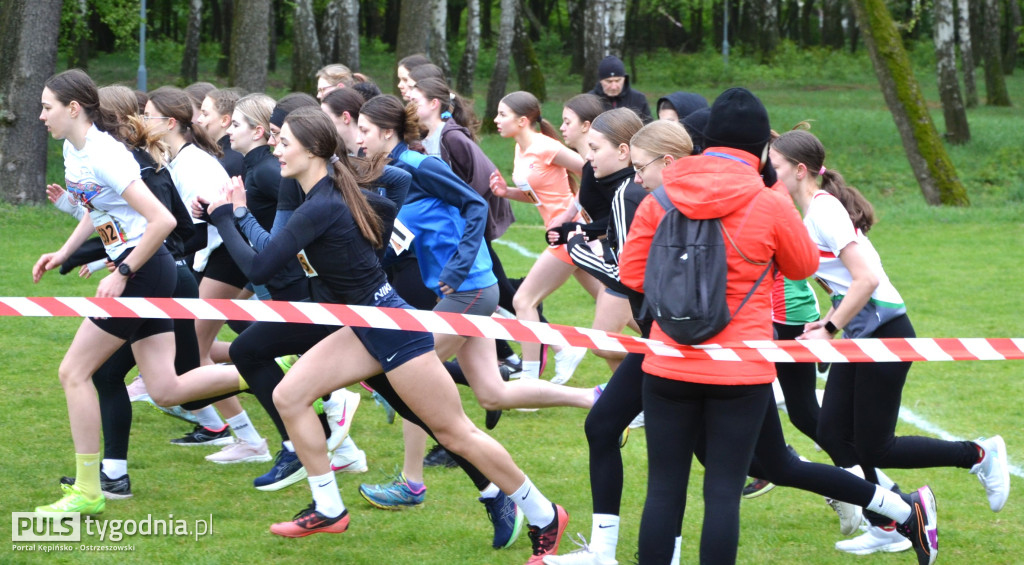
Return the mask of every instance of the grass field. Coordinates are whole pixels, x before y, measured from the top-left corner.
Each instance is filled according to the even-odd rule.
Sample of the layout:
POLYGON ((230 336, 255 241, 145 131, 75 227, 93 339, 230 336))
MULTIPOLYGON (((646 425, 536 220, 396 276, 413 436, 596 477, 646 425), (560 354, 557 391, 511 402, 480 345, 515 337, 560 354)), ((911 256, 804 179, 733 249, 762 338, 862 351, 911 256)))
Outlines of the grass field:
MULTIPOLYGON (((881 221, 871 234, 891 278, 904 297, 920 337, 1024 337, 1020 311, 1024 184, 1024 117, 1019 109, 978 108, 970 113, 975 142, 950 151, 975 205, 964 210, 925 207, 871 73, 860 58, 816 61, 768 70, 738 64, 727 73, 695 58, 642 62, 651 97, 682 87, 712 96, 733 83, 750 85, 764 99, 778 130, 809 117, 831 153, 826 165, 840 170, 875 202, 881 221)), ((194 541, 191 537, 134 537, 115 544, 88 538, 86 544, 132 545, 135 551, 118 554, 121 561, 136 563, 267 563, 330 560, 352 563, 523 563, 530 553, 526 535, 508 551, 490 549, 490 528, 472 485, 456 470, 427 470, 428 498, 423 508, 397 513, 374 510, 357 495, 358 482, 381 482, 401 461, 400 427, 387 425, 382 412, 365 394, 352 434, 371 462, 366 475, 338 475, 343 495, 352 515, 351 529, 343 535, 287 540, 268 534, 268 524, 289 518, 310 501, 305 483, 274 494, 253 490, 250 480, 266 470, 266 464, 219 466, 203 461, 209 449, 172 447, 167 441, 189 430, 188 425, 136 404, 129 469, 136 498, 108 503, 105 521, 178 518, 190 521, 214 517, 214 534, 194 541)), ((55 371, 78 323, 70 318, 0 319, 0 482, 3 486, 0 532, 9 528, 7 511, 26 511, 57 498, 57 478, 75 471, 66 409, 55 371)), ((963 439, 1000 433, 1006 438, 1012 464, 1024 462, 1021 362, 968 363, 919 363, 913 368, 904 395, 904 406, 933 426, 963 439)), ((569 531, 589 535, 591 510, 583 411, 561 407, 532 413, 506 412, 494 433, 544 492, 571 512, 569 531)), ((831 545, 840 538, 834 514, 815 494, 778 488, 766 497, 743 503, 739 563, 885 564, 914 562, 911 553, 857 558, 836 552, 831 545)), ((930 483, 939 497, 942 563, 1017 564, 1024 547, 1024 511, 1016 491, 1001 514, 990 513, 980 484, 963 469, 891 470, 890 475, 905 487, 930 483)), ((39 285, 31 285, 30 268, 40 254, 57 248, 72 229, 71 221, 48 207, 0 207, 0 296, 77 296, 93 294, 96 283, 49 273, 39 285)), ((634 431, 624 449, 626 469, 619 562, 633 563, 645 485, 646 447, 643 429, 634 431)), ((545 312, 553 321, 587 326, 592 318, 592 302, 576 284, 569 284, 545 302, 545 312)), ((696 563, 702 511, 700 467, 695 464, 684 528, 684 563, 696 563)), ((78 551, 45 554, 14 552, 13 545, 0 550, 0 563, 90 563, 114 556, 78 551)), ((534 210, 517 205, 519 220, 504 237, 536 253, 544 248, 534 210)), ((557 119, 561 101, 575 93, 577 79, 552 72, 546 118, 557 119)), ((591 387, 608 379, 607 365, 590 355, 569 384, 591 387)), ((507 175, 511 168, 511 143, 489 136, 482 144, 507 175)), ((100 59, 94 66, 107 82, 129 79, 134 67, 100 59)), ((803 455, 822 463, 828 459, 784 420, 787 438, 803 455)), ((524 276, 532 261, 508 248, 498 247, 510 276, 524 276)), ((242 398, 259 431, 274 443, 273 426, 252 397, 242 398)), ((467 390, 462 391, 468 415, 482 426, 484 414, 467 390)), ((922 70, 926 96, 935 100, 934 81, 922 70)), ((901 422, 899 434, 923 433, 917 428, 901 422)), ((1010 91, 1020 93, 1024 82, 1011 76, 1010 91)), ((59 163, 51 168, 52 181, 61 179, 59 163)), ((363 69, 380 59, 370 52, 363 69)))

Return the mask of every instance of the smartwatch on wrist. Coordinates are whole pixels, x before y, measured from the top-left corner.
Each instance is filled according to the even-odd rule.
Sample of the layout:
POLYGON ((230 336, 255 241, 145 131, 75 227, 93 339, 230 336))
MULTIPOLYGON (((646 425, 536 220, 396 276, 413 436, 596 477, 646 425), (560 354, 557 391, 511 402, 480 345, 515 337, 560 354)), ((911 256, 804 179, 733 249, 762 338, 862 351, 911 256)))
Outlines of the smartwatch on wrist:
POLYGON ((235 220, 238 221, 242 219, 248 212, 247 207, 241 206, 243 207, 234 208, 233 213, 235 220))
POLYGON ((118 265, 118 269, 117 269, 119 273, 127 278, 133 278, 134 274, 130 266, 123 262, 118 265))
POLYGON ((834 336, 838 333, 840 328, 837 328, 833 322, 830 320, 825 322, 824 329, 828 332, 833 336, 834 336))

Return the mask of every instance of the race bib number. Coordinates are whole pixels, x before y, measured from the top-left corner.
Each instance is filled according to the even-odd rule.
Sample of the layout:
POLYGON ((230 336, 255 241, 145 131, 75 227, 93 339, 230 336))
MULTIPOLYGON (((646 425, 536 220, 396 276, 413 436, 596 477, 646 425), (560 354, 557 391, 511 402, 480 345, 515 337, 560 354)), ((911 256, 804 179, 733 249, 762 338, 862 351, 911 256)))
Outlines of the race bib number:
POLYGON ((541 204, 540 200, 527 182, 521 183, 516 183, 516 187, 536 206, 540 206, 541 204))
POLYGON ((414 234, 396 218, 394 222, 393 228, 389 244, 392 248, 396 255, 400 255, 409 249, 414 238, 414 234))
POLYGON ((318 273, 312 266, 304 250, 300 250, 297 254, 297 258, 299 263, 305 274, 308 278, 317 277, 318 273))
POLYGON ((94 221, 95 229, 99 236, 104 246, 108 247, 120 244, 125 242, 125 238, 123 233, 116 221, 108 215, 102 213, 94 221))

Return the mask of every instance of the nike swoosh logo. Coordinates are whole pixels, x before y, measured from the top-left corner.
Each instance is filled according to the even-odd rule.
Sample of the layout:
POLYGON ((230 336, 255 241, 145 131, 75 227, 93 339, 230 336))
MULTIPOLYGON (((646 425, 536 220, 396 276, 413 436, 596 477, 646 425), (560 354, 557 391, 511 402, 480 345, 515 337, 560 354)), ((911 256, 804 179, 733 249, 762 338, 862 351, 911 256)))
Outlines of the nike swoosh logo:
POLYGON ((391 362, 397 355, 399 353, 395 353, 388 357, 386 359, 387 362, 391 362))
POLYGON ((353 461, 351 462, 341 466, 336 466, 332 464, 331 467, 332 471, 339 471, 347 468, 351 466, 357 462, 353 461))
POLYGON ((321 484, 318 485, 318 488, 322 488, 327 486, 331 484, 332 481, 328 481, 328 482, 321 484))
POLYGON ((85 466, 87 467, 95 465, 95 462, 83 462, 83 466, 85 466))
POLYGON ((343 427, 345 425, 347 418, 347 398, 343 404, 343 412, 341 417, 336 424, 343 427))
POLYGON ((528 490, 526 494, 524 494, 521 498, 522 502, 523 500, 524 502, 529 495, 532 490, 532 485, 528 490))
POLYGON ((603 529, 612 527, 615 525, 598 525, 599 529, 603 529))

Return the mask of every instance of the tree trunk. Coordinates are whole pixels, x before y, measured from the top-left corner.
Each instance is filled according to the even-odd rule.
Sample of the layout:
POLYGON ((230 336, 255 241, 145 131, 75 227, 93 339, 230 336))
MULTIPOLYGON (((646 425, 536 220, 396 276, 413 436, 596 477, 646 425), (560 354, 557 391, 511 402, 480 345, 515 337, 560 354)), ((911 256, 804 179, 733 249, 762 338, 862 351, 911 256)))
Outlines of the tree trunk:
POLYGON ((422 0, 416 1, 405 1, 401 3, 395 58, 399 60, 409 55, 420 53, 427 53, 430 40, 432 12, 433 2, 422 0))
POLYGON ((230 69, 233 21, 235 12, 235 2, 241 0, 214 0, 215 6, 219 1, 221 8, 221 17, 220 21, 221 25, 221 48, 216 71, 217 76, 228 76, 230 69))
POLYGON ((327 4, 323 15, 321 19, 321 24, 319 36, 322 60, 328 64, 339 63, 339 44, 340 16, 341 9, 339 5, 342 0, 330 0, 327 4))
POLYGON ((70 44, 68 56, 68 67, 87 70, 90 51, 90 43, 91 31, 89 27, 90 14, 87 0, 77 0, 78 17, 73 24, 70 34, 70 44))
POLYGON ((467 0, 467 29, 465 46, 458 76, 456 90, 461 94, 467 97, 472 97, 474 77, 480 48, 480 0, 467 0))
POLYGON ((182 81, 187 84, 196 82, 198 78, 198 62, 202 6, 202 0, 189 0, 189 11, 186 29, 186 37, 181 69, 181 73, 182 81))
POLYGON ((969 0, 957 0, 957 32, 958 32, 965 91, 965 102, 967 108, 975 108, 978 104, 978 96, 975 78, 975 60, 972 47, 969 0))
POLYGON ((822 38, 822 45, 831 47, 835 49, 840 49, 845 45, 844 36, 844 32, 842 24, 842 0, 822 0, 823 15, 822 38))
POLYGON ((492 8, 495 0, 482 0, 481 11, 481 36, 485 46, 489 48, 494 44, 493 38, 494 32, 492 25, 492 8))
POLYGON ((760 10, 754 15, 759 24, 758 37, 757 41, 759 57, 762 64, 768 64, 771 60, 778 46, 780 40, 779 36, 778 3, 776 0, 760 0, 758 3, 760 10))
POLYGON ((608 44, 608 54, 615 55, 621 59, 625 59, 627 11, 626 0, 606 0, 606 13, 608 44))
POLYGON ((55 71, 62 9, 61 2, 30 0, 5 0, 0 6, 0 172, 0 199, 14 204, 45 201, 46 169, 48 134, 38 119, 41 110, 40 97, 45 81, 55 71))
MULTIPOLYGON (((519 89, 533 93, 542 103, 546 98, 546 84, 542 70, 527 29, 522 18, 517 17, 515 21, 515 39, 512 50, 513 58, 515 62, 519 85, 519 89)), ((517 8, 525 7, 521 4, 517 8)))
POLYGON ((938 86, 943 109, 946 132, 945 137, 950 143, 959 144, 967 143, 970 139, 970 132, 965 109, 961 96, 956 69, 955 34, 953 11, 953 0, 934 0, 934 22, 933 35, 936 53, 938 86))
POLYGON ((1016 65, 1018 51, 1020 47, 1019 43, 1022 24, 1022 17, 1020 7, 1017 0, 1008 0, 1009 18, 1008 35, 1005 53, 1003 59, 1003 71, 1005 75, 1012 75, 1014 69, 1016 65))
POLYGON ((360 7, 359 0, 341 0, 340 5, 340 15, 339 60, 353 71, 357 71, 361 68, 360 57, 360 30, 359 21, 360 7))
POLYGON ((892 114, 910 164, 926 201, 932 205, 968 206, 969 202, 965 188, 960 181, 928 111, 900 35, 883 0, 856 0, 854 4, 868 50, 887 104, 892 114))
POLYGON ((312 0, 294 0, 293 29, 293 55, 291 85, 293 91, 306 92, 313 92, 316 88, 316 73, 323 65, 312 4, 312 0))
POLYGON ((582 91, 586 92, 592 89, 598 80, 598 68, 601 61, 607 54, 608 44, 608 35, 606 11, 606 0, 588 0, 584 12, 584 33, 582 41, 584 50, 584 64, 582 80, 582 91))
POLYGON ((998 8, 998 0, 979 0, 983 2, 984 24, 987 31, 985 42, 985 68, 987 105, 996 106, 1012 106, 1008 93, 1002 68, 998 8))
MULTIPOLYGON (((585 34, 584 16, 585 10, 585 0, 567 0, 567 8, 569 27, 569 31, 571 55, 569 74, 579 74, 584 72, 585 65, 584 46, 584 41, 580 40, 585 34)), ((593 85, 583 88, 588 91, 593 85)))
POLYGON ((233 22, 231 44, 230 84, 252 92, 263 92, 266 88, 268 55, 269 51, 269 20, 270 0, 237 0, 233 22))
POLYGON ((272 2, 268 15, 269 42, 268 57, 268 72, 272 73, 277 71, 277 45, 279 34, 278 26, 279 16, 278 12, 279 2, 272 2))
POLYGON ((427 56, 441 68, 447 81, 451 80, 451 69, 447 46, 447 35, 446 31, 447 17, 447 0, 431 0, 429 9, 430 35, 428 43, 427 56))
POLYGON ((490 118, 496 115, 498 104, 505 95, 509 72, 512 44, 515 32, 515 23, 517 16, 517 8, 518 0, 501 0, 500 8, 501 16, 495 66, 489 85, 484 116, 482 123, 482 131, 489 132, 495 132, 495 125, 490 118))

